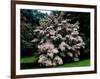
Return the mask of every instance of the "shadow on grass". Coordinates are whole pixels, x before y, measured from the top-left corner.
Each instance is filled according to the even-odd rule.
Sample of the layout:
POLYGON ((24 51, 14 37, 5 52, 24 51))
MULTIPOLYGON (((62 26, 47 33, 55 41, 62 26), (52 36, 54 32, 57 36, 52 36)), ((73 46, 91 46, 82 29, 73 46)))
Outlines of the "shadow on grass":
MULTIPOLYGON (((33 63, 33 58, 35 57, 26 57, 22 62, 21 60, 21 65, 20 63, 21 67, 20 65, 21 69, 32 69, 45 68, 51 68, 64 67, 79 67, 86 66, 90 66, 90 55, 88 54, 81 54, 80 59, 80 61, 75 62, 74 63, 70 57, 66 57, 62 60, 64 60, 64 64, 59 66, 52 67, 40 66, 38 63, 34 62, 33 63), (84 57, 85 57, 85 58, 84 59, 84 57), (27 58, 27 59, 26 60, 26 58, 27 58), (27 62, 26 63, 26 61, 27 61, 27 62)), ((34 59, 34 61, 35 61, 35 60, 34 59)))
POLYGON ((38 69, 45 68, 59 68, 63 67, 61 68, 68 67, 83 67, 90 66, 90 59, 84 59, 86 60, 82 60, 75 62, 71 62, 65 63, 62 65, 51 67, 41 66, 37 63, 21 63, 21 69, 36 69, 40 68, 38 69))

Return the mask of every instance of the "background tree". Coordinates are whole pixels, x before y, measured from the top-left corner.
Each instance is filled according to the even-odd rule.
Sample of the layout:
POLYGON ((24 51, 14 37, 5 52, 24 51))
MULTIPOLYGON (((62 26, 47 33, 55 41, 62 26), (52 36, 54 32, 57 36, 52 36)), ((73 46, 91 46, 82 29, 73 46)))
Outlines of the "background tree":
POLYGON ((35 49, 36 49, 34 45, 30 42, 34 37, 33 33, 33 29, 38 26, 40 26, 39 20, 47 17, 47 14, 41 13, 41 12, 37 10, 25 9, 21 9, 20 11, 20 15, 21 19, 20 17, 21 23, 21 55, 22 57, 31 56, 36 52, 38 51, 34 50, 35 49))

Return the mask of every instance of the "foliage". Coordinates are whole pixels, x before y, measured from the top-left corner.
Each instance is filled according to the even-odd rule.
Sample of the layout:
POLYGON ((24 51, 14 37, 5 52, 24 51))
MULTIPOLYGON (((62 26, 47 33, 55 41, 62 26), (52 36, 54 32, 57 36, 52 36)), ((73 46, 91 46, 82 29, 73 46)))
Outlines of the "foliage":
POLYGON ((21 16, 20 14, 21 20, 20 18, 21 22, 21 55, 22 57, 29 56, 33 55, 34 52, 38 52, 37 51, 33 49, 36 49, 34 45, 34 43, 33 45, 30 41, 34 38, 33 33, 33 31, 32 30, 36 27, 40 25, 39 22, 40 19, 48 17, 47 16, 47 14, 42 13, 37 10, 26 9, 22 9, 20 10, 21 16))

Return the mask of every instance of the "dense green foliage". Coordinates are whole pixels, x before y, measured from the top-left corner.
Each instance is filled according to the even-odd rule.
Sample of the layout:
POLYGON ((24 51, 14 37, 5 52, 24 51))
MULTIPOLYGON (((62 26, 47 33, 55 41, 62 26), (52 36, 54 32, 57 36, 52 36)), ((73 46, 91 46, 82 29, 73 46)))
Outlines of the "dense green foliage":
POLYGON ((36 51, 37 52, 35 47, 30 41, 34 38, 33 31, 31 30, 35 29, 33 28, 39 26, 40 24, 39 25, 39 20, 43 18, 47 18, 47 14, 42 13, 36 10, 23 9, 22 8, 20 12, 21 14, 21 55, 22 57, 29 56, 33 55, 36 51))

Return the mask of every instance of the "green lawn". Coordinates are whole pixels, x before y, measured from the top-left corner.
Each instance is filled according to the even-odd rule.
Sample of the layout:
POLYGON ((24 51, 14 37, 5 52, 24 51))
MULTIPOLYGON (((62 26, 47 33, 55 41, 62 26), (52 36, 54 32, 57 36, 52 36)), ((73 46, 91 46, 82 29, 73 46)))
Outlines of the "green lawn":
MULTIPOLYGON (((66 63, 60 66, 56 66, 59 67, 79 67, 86 66, 90 66, 90 60, 88 59, 84 59, 86 60, 81 60, 77 62, 66 63)), ((35 60, 36 62, 36 58, 34 57, 23 57, 25 58, 21 58, 21 63, 34 63, 35 60)))
POLYGON ((21 58, 21 63, 32 63, 37 59, 34 57, 23 57, 25 58, 21 58))
POLYGON ((86 66, 90 66, 90 60, 88 59, 84 59, 86 60, 81 60, 77 62, 73 62, 64 64, 60 66, 57 67, 79 67, 86 66))

